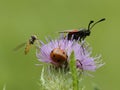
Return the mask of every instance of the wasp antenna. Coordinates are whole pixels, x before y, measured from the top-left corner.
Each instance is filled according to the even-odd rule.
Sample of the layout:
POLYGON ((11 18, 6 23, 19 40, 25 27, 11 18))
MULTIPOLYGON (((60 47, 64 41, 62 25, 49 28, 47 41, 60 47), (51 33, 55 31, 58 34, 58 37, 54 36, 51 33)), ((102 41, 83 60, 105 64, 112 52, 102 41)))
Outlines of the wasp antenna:
POLYGON ((106 20, 104 19, 106 18, 102 18, 102 19, 98 21, 100 22, 106 20))
POLYGON ((90 30, 90 25, 95 21, 90 21, 88 25, 88 30, 90 30))
POLYGON ((89 25, 90 28, 88 29, 92 29, 94 26, 95 25, 100 22, 104 21, 106 19, 104 18, 101 19, 94 23, 91 27, 89 25))

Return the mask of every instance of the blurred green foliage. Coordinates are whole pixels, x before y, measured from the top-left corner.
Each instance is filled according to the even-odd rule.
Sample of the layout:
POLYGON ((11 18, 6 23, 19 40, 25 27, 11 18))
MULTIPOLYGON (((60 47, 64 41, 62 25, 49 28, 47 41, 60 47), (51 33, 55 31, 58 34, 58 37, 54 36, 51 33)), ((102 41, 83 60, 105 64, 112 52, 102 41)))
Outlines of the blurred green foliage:
POLYGON ((101 23, 100 24, 95 26, 92 30, 91 36, 85 39, 89 42, 93 49, 93 55, 100 54, 98 53, 102 54, 102 59, 106 62, 105 66, 101 68, 94 73, 92 74, 96 77, 92 78, 88 76, 85 76, 83 84, 84 85, 86 86, 85 90, 93 90, 92 83, 96 83, 101 89, 102 90, 118 90, 120 89, 119 85, 120 77, 119 79, 120 73, 119 71, 120 65, 119 66, 120 60, 120 51, 119 53, 120 47, 120 40, 119 42, 120 36, 120 29, 119 25, 120 19, 119 21, 120 14, 119 10, 120 6, 120 1, 118 0, 82 0, 0 0, 0 90, 3 88, 4 84, 6 85, 6 90, 40 90, 40 88, 38 84, 40 76, 41 71, 41 67, 34 66, 36 65, 34 64, 39 63, 35 55, 35 48, 33 47, 28 55, 24 55, 23 50, 24 52, 24 48, 23 48, 16 52, 13 52, 13 49, 18 45, 28 40, 31 35, 35 34, 39 37, 38 38, 44 41, 44 37, 49 35, 53 37, 54 37, 58 36, 57 32, 62 30, 78 28, 87 27, 88 24, 90 20, 96 20, 100 19, 104 17, 106 18, 106 21, 101 23))

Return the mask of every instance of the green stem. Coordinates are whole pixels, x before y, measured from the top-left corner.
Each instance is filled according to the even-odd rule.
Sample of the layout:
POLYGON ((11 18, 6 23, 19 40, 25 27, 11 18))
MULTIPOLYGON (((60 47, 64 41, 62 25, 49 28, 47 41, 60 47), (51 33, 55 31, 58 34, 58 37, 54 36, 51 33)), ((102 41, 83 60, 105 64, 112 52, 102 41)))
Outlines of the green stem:
POLYGON ((72 81, 73 85, 73 90, 78 90, 78 75, 76 65, 76 61, 74 56, 74 52, 72 52, 70 59, 70 68, 72 75, 73 83, 72 81))

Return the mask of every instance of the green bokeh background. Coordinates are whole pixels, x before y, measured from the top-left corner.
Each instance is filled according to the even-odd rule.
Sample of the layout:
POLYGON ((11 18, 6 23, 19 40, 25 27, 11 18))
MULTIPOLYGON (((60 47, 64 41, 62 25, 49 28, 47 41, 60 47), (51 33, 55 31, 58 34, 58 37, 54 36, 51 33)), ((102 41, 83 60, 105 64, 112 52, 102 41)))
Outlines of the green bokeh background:
POLYGON ((96 20, 100 19, 104 17, 106 18, 106 21, 101 23, 100 24, 95 26, 92 30, 91 36, 85 39, 89 42, 93 49, 93 55, 98 54, 102 54, 102 58, 105 63, 106 63, 104 67, 101 68, 94 73, 93 72, 94 78, 87 76, 84 79, 84 85, 86 86, 85 90, 93 90, 92 87, 93 87, 93 83, 96 83, 101 89, 102 90, 120 90, 120 54, 119 50, 120 48, 120 25, 119 27, 120 21, 120 1, 118 0, 62 0, 0 0, 0 90, 2 90, 2 89, 5 83, 6 87, 6 90, 40 90, 40 88, 38 84, 39 82, 41 68, 34 65, 38 63, 39 63, 35 55, 35 48, 33 47, 28 55, 24 55, 23 50, 24 52, 24 48, 23 48, 16 52, 13 52, 13 48, 25 41, 28 40, 31 35, 36 34, 41 40, 45 40, 44 37, 49 35, 53 37, 55 37, 59 35, 59 34, 55 33, 62 30, 78 28, 87 27, 89 21, 92 20, 96 20))

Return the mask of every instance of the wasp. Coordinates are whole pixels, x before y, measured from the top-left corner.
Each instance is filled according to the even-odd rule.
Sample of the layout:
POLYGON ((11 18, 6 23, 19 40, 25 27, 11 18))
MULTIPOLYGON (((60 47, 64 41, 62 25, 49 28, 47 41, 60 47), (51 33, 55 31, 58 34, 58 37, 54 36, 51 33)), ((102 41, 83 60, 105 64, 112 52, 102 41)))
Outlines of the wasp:
POLYGON ((89 22, 88 27, 87 29, 78 29, 68 30, 61 32, 58 33, 68 33, 66 37, 67 37, 68 40, 75 39, 75 40, 79 40, 80 41, 85 39, 87 37, 85 36, 90 36, 91 32, 91 30, 96 24, 105 20, 105 18, 103 18, 94 23, 94 21, 92 20, 89 22))
POLYGON ((24 50, 25 55, 28 53, 31 47, 31 45, 33 45, 37 39, 37 36, 36 35, 32 35, 29 40, 27 41, 27 43, 23 43, 21 45, 18 46, 14 49, 15 51, 22 47, 25 46, 25 50, 24 50), (25 45, 26 45, 26 46, 25 45))

